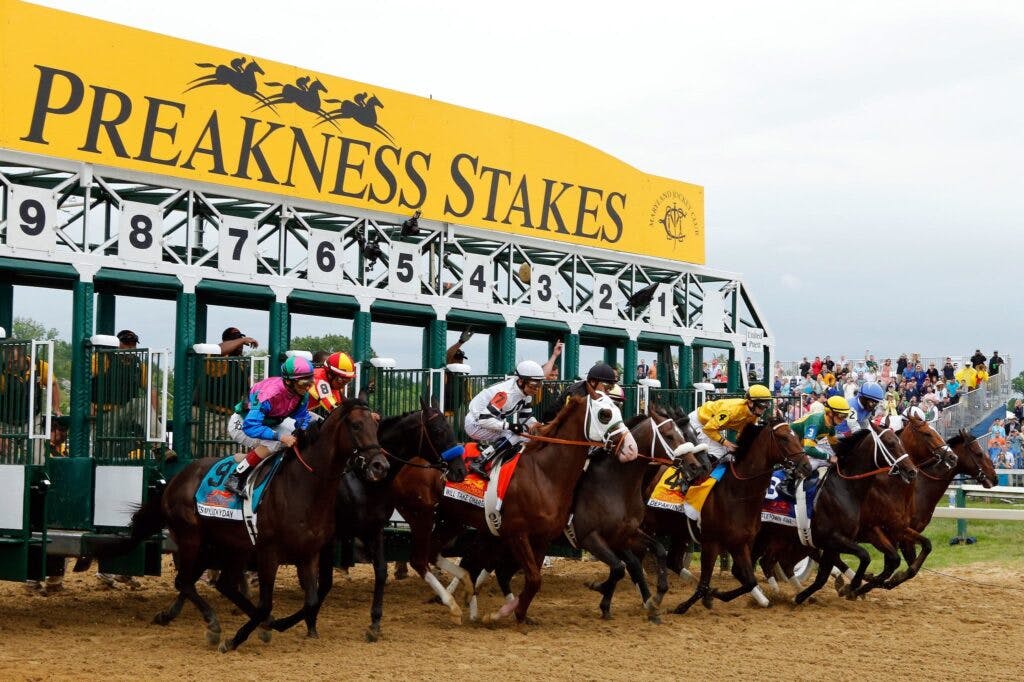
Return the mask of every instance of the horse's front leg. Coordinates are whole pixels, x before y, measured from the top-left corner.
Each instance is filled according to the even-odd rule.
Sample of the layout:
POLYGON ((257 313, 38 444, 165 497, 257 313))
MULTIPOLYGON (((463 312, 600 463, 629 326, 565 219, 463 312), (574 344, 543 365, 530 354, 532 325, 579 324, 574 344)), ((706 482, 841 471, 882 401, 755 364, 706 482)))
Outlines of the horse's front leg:
POLYGON ((272 609, 273 591, 279 564, 276 552, 265 550, 257 555, 257 570, 259 578, 259 601, 254 613, 247 622, 242 625, 230 642, 222 642, 220 649, 222 653, 235 649, 246 640, 258 626, 268 621, 272 609))
POLYGON ((381 529, 374 538, 367 538, 364 542, 365 547, 371 551, 371 558, 374 571, 374 584, 373 599, 371 607, 371 624, 365 634, 367 642, 376 642, 380 636, 383 606, 384 588, 387 581, 387 564, 384 554, 383 529, 381 529))
POLYGON ((865 594, 876 587, 883 585, 899 566, 900 562, 899 552, 896 547, 880 527, 876 526, 870 530, 868 537, 873 545, 883 554, 883 569, 879 574, 868 579, 854 590, 850 587, 840 590, 840 595, 852 599, 858 596, 865 594))
POLYGON ((907 569, 894 575, 890 581, 883 586, 887 589, 892 589, 917 575, 932 549, 931 541, 916 530, 908 527, 903 532, 900 544, 901 552, 908 565, 907 569), (917 554, 916 545, 921 545, 921 553, 917 554))
POLYGON ((316 625, 320 602, 319 589, 319 552, 303 561, 297 568, 304 590, 304 616, 307 629, 307 638, 318 638, 319 636, 316 625))
POLYGON ((603 537, 596 531, 589 534, 580 541, 580 547, 589 552, 608 566, 609 572, 607 579, 603 582, 589 582, 585 584, 589 589, 599 592, 602 596, 600 603, 601 617, 608 620, 611 616, 610 611, 611 601, 617 584, 625 574, 626 568, 625 564, 607 544, 603 537))
POLYGON ((702 547, 701 554, 701 574, 696 588, 691 597, 681 603, 674 609, 673 614, 685 614, 691 606, 701 599, 705 606, 710 608, 710 582, 717 554, 717 545, 710 542, 705 542, 702 547))
POLYGON ((750 544, 744 544, 738 552, 732 552, 732 574, 740 583, 739 587, 723 592, 712 590, 712 596, 724 602, 728 602, 742 595, 750 593, 761 606, 765 607, 769 606, 769 602, 759 588, 751 556, 750 544))

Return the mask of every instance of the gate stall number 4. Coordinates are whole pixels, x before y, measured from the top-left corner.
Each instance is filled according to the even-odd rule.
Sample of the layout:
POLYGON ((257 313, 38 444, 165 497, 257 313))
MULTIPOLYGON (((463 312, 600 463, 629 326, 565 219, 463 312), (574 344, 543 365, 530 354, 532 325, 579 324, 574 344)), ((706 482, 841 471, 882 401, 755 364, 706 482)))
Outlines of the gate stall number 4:
POLYGON ((122 206, 118 236, 118 255, 122 258, 133 261, 148 263, 159 263, 162 258, 161 236, 163 231, 163 212, 159 206, 134 202, 125 202, 122 206))
POLYGON ((218 256, 218 266, 221 271, 239 274, 253 274, 257 273, 256 252, 256 244, 257 238, 255 220, 231 216, 224 216, 221 220, 219 231, 218 256))
POLYGON ((483 303, 492 303, 493 268, 491 259, 487 256, 467 254, 465 258, 465 265, 462 284, 463 298, 466 302, 483 303))
POLYGON ((343 267, 341 238, 340 233, 327 230, 310 229, 307 277, 310 282, 324 284, 336 285, 342 282, 343 267))
POLYGON ((53 251, 56 241, 55 230, 58 223, 58 210, 56 200, 50 190, 20 185, 12 185, 8 191, 8 208, 6 234, 6 244, 11 247, 41 251, 53 251))
POLYGON ((417 294, 421 293, 420 263, 421 259, 419 245, 396 242, 391 242, 390 249, 388 290, 400 293, 417 294))

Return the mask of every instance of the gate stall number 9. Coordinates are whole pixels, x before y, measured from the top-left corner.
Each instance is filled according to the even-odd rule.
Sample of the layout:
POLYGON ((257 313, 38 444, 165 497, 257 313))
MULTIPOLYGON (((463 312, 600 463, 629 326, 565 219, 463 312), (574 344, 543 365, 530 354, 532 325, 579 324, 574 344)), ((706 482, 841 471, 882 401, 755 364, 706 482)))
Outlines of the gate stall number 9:
POLYGON ((9 247, 39 251, 53 251, 56 244, 56 235, 55 230, 59 222, 57 203, 52 191, 45 189, 20 185, 11 185, 8 191, 8 208, 6 234, 6 243, 9 247))

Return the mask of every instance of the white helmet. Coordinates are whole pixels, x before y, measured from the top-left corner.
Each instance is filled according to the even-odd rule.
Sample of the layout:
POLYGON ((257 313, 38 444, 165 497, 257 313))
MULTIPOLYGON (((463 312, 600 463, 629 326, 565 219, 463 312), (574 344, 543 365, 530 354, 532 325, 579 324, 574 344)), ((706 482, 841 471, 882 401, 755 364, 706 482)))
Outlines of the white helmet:
POLYGON ((516 374, 520 379, 535 380, 544 380, 544 372, 540 365, 534 361, 530 360, 523 360, 516 365, 516 374))

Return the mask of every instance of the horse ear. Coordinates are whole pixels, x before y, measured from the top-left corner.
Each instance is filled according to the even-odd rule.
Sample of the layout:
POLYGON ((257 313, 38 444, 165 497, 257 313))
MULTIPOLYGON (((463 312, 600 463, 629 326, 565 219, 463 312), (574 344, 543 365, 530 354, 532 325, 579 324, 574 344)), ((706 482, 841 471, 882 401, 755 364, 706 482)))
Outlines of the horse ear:
POLYGON ((432 396, 430 401, 430 405, 434 410, 438 410, 440 405, 437 396, 432 396))
POLYGON ((361 389, 357 396, 358 401, 367 402, 368 397, 368 393, 366 389, 361 389))
POLYGON ((422 395, 419 397, 419 401, 421 408, 422 411, 427 412, 428 410, 428 404, 427 402, 422 395))

